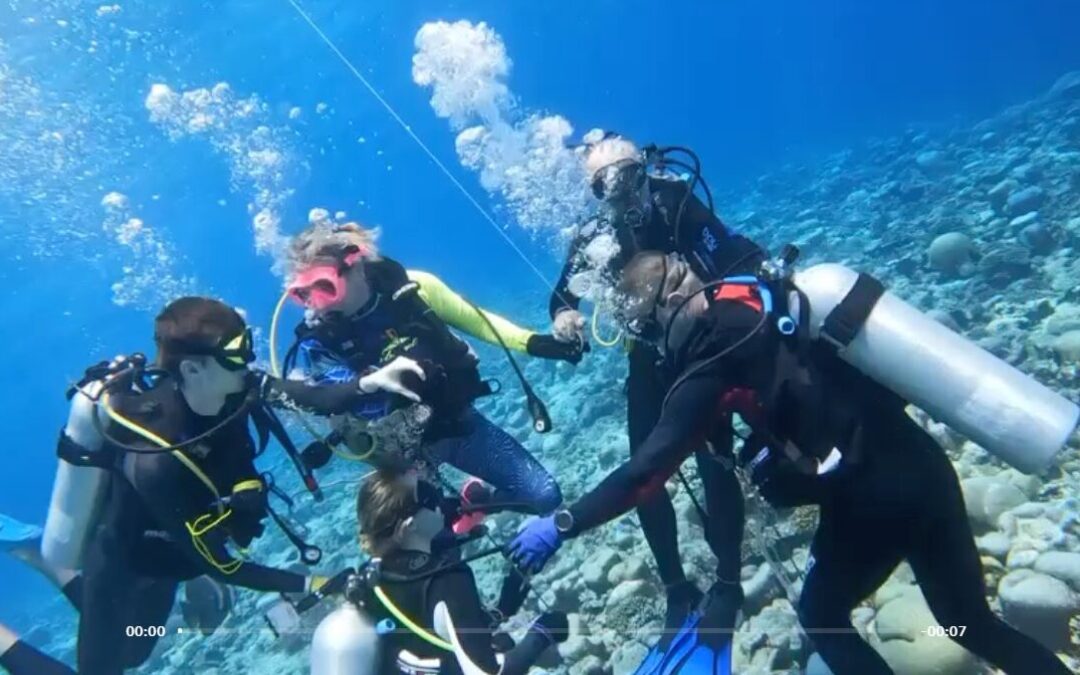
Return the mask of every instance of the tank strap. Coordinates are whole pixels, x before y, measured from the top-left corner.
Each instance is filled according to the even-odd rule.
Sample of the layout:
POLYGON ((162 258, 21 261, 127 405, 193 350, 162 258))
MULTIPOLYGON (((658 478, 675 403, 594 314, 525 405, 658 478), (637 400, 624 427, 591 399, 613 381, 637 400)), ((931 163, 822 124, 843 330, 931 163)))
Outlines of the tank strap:
POLYGON ((829 314, 825 319, 820 334, 823 339, 831 344, 838 350, 846 348, 862 328, 866 320, 885 290, 880 281, 868 275, 860 273, 854 285, 841 301, 829 314))
POLYGON ((57 457, 75 466, 91 467, 109 470, 114 470, 116 463, 116 453, 107 445, 96 451, 88 450, 69 437, 64 430, 61 430, 57 448, 57 457))

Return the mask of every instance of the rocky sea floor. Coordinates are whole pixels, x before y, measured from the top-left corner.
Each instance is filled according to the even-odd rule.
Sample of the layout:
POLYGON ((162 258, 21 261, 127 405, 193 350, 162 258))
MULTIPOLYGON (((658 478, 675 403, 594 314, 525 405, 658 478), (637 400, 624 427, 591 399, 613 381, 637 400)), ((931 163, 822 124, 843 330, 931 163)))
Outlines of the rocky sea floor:
MULTIPOLYGON (((803 248, 803 264, 837 261, 881 278, 893 292, 1075 401, 1080 391, 1080 72, 1063 77, 1043 97, 1008 109, 976 125, 913 131, 762 177, 750 194, 719 195, 718 207, 731 225, 776 250, 789 241, 803 248)), ((912 412, 947 451, 963 484, 969 518, 977 534, 991 605, 1007 619, 1054 649, 1080 674, 1080 438, 1074 436, 1054 468, 1039 476, 1024 476, 937 423, 912 412)), ((550 672, 588 675, 632 673, 662 624, 663 596, 653 561, 633 514, 567 544, 535 582, 527 607, 533 613, 542 606, 570 611, 572 631, 550 672)), ((481 410, 521 438, 557 477, 568 500, 583 494, 627 457, 623 384, 626 364, 620 351, 596 349, 579 367, 530 361, 524 370, 548 404, 556 429, 536 436, 515 393, 515 381, 498 352, 484 349, 485 372, 505 382, 506 394, 481 404, 481 410)), ((741 674, 828 673, 800 631, 791 605, 761 553, 763 542, 775 547, 797 592, 817 514, 810 508, 777 514, 750 502, 742 582, 748 599, 735 641, 735 671, 741 674)), ((260 616, 271 597, 241 590, 233 617, 214 636, 170 635, 141 672, 162 674, 305 673, 308 637, 274 640, 260 616)), ((854 624, 901 675, 955 675, 992 672, 949 639, 925 634, 935 623, 907 567, 902 565, 879 591, 854 613, 854 624)), ((332 571, 357 562, 355 498, 359 467, 340 465, 322 477, 329 497, 320 505, 302 497, 293 515, 327 553, 320 570, 332 571)), ((702 589, 709 587, 713 564, 696 511, 685 490, 672 482, 684 566, 702 589)), ((74 627, 72 613, 50 609, 41 616, 57 617, 28 634, 32 643, 69 660, 74 651, 74 627)), ((296 556, 277 533, 258 543, 252 556, 273 565, 290 565, 296 556)), ((474 566, 485 592, 493 599, 506 562, 489 558, 474 566)), ((502 515, 488 520, 498 541, 510 538, 521 519, 502 515)), ((542 326, 544 298, 529 299, 537 311, 513 318, 542 326)), ((320 611, 305 619, 312 630, 320 611)), ((701 491, 690 469, 691 487, 701 491)))

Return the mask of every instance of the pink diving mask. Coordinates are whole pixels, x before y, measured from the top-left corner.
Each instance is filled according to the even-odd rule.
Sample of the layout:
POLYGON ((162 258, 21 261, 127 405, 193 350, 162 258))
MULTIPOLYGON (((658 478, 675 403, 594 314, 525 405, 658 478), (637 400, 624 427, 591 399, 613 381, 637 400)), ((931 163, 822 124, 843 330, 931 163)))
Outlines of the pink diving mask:
POLYGON ((320 261, 298 273, 288 287, 288 294, 296 302, 315 311, 324 311, 340 302, 346 294, 345 271, 363 256, 363 250, 358 250, 348 254, 339 260, 320 261))

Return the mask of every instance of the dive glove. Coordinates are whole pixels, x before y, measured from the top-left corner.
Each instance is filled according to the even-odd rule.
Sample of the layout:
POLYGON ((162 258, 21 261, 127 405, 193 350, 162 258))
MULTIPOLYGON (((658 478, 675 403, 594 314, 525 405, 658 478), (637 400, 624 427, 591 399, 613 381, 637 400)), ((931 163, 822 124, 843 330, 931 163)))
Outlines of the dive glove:
POLYGON ((552 335, 532 334, 526 342, 526 350, 529 355, 546 359, 566 361, 573 364, 579 363, 584 352, 589 351, 589 344, 580 341, 568 342, 560 341, 552 335))
POLYGON ((405 383, 413 376, 426 381, 426 374, 420 364, 409 358, 402 356, 397 356, 393 361, 373 372, 364 376, 359 379, 359 389, 366 394, 370 394, 380 390, 400 395, 415 402, 420 402, 420 396, 405 383))
POLYGON ((525 524, 511 543, 508 550, 510 559, 523 571, 529 574, 539 573, 562 544, 561 536, 555 524, 555 519, 552 515, 531 520, 525 524))

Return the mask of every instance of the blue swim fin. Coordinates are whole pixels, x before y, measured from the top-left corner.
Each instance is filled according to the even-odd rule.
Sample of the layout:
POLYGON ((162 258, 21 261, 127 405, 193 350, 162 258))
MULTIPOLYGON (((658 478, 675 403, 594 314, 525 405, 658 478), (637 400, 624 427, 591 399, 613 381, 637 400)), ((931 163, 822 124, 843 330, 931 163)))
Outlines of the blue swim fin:
POLYGON ((664 670, 664 675, 680 674, 685 675, 731 675, 732 661, 732 641, 729 635, 718 649, 703 642, 698 643, 686 658, 669 670, 664 670))
POLYGON ((36 546, 36 541, 41 538, 43 531, 37 526, 26 524, 0 513, 0 552, 8 552, 17 548, 36 546))
POLYGON ((670 641, 662 640, 648 653, 634 675, 668 675, 676 671, 671 669, 688 658, 697 645, 697 628, 702 616, 700 612, 692 612, 687 617, 680 629, 670 641))

